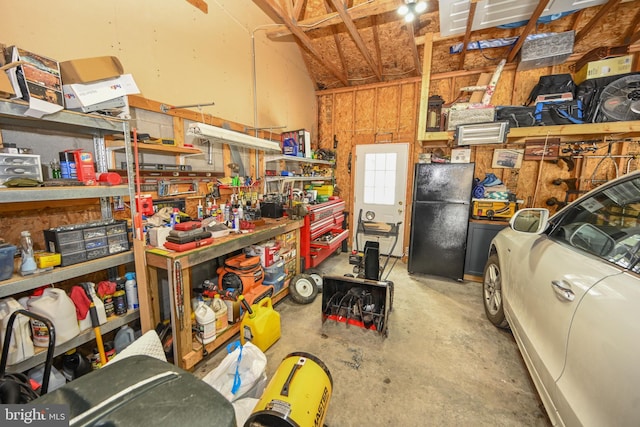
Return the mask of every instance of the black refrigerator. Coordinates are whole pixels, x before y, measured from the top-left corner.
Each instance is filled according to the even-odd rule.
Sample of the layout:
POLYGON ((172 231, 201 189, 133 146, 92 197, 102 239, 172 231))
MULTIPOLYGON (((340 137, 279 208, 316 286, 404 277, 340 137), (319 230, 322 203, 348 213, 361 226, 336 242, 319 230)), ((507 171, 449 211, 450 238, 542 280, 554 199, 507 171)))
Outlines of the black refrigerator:
POLYGON ((415 164, 412 214, 408 266, 408 273, 420 273, 451 278, 457 280, 463 280, 467 232, 474 175, 475 163, 446 164, 432 163, 415 164))

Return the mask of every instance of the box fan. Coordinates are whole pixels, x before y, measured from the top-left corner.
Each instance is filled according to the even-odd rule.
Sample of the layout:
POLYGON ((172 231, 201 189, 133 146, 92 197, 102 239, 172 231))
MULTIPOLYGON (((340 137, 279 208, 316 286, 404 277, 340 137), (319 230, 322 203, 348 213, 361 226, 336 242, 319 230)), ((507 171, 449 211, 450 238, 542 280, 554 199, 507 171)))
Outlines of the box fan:
POLYGON ((632 75, 615 80, 605 87, 600 97, 599 107, 601 115, 606 119, 602 121, 623 121, 640 120, 640 75, 632 75))

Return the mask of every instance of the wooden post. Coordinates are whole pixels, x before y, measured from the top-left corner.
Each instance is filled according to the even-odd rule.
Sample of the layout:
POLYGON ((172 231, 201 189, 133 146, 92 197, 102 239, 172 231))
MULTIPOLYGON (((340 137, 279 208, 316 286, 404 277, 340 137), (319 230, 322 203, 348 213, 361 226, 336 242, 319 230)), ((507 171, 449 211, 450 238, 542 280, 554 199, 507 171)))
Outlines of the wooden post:
POLYGON ((418 140, 426 140, 426 124, 428 104, 430 80, 431 74, 431 63, 433 48, 433 33, 429 33, 425 35, 424 43, 423 66, 421 92, 418 125, 418 140))

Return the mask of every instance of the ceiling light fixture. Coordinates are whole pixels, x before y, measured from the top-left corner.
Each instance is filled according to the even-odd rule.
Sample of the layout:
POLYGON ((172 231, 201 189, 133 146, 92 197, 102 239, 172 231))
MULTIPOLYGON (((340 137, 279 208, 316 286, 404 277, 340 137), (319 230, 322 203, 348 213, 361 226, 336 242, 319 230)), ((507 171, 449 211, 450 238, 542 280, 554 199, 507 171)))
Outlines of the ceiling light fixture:
POLYGON ((397 11, 399 15, 403 16, 406 22, 411 22, 420 14, 427 10, 427 3, 424 1, 408 0, 404 0, 405 4, 401 5, 397 11))

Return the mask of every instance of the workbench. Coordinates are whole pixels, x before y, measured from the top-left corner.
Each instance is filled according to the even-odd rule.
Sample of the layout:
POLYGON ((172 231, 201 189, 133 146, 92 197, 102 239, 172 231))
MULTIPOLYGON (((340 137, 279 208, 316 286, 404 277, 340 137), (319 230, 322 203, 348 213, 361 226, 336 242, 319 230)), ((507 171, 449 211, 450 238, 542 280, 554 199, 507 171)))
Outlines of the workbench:
MULTIPOLYGON (((142 320, 143 325, 156 325, 162 321, 160 306, 160 297, 163 292, 162 286, 168 287, 168 293, 170 297, 170 321, 172 326, 174 363, 184 369, 192 369, 203 357, 202 344, 193 338, 191 316, 191 269, 198 265, 215 260, 217 258, 292 231, 296 232, 296 273, 300 271, 299 259, 300 249, 300 228, 303 224, 303 220, 275 219, 266 218, 264 225, 257 226, 253 231, 241 234, 235 234, 215 239, 213 244, 183 252, 173 252, 158 248, 146 248, 145 253, 147 269, 147 280, 146 295, 140 294, 141 299, 140 304, 148 303, 148 318, 142 320), (168 281, 159 280, 166 274, 168 281)), ((240 321, 221 331, 217 331, 215 340, 205 345, 207 352, 211 352, 221 346, 240 331, 240 321)), ((288 288, 284 287, 273 299, 274 304, 288 294, 288 288)))

